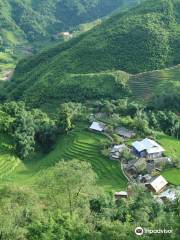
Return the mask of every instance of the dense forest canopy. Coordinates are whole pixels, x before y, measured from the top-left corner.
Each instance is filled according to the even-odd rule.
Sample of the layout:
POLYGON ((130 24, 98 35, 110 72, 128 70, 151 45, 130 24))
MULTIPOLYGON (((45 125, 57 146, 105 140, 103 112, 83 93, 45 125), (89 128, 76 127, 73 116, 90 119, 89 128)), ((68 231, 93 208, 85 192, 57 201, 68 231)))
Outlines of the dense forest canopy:
MULTIPOLYGON (((129 96, 128 82, 129 74, 118 70, 123 70, 129 73, 136 73, 154 70, 178 64, 179 62, 180 50, 179 46, 180 42, 179 35, 180 28, 179 19, 179 13, 180 0, 153 0, 147 1, 129 11, 121 12, 104 21, 93 29, 71 40, 56 46, 26 60, 21 61, 17 67, 13 79, 5 85, 5 90, 2 95, 9 98, 30 100, 36 103, 44 103, 43 98, 49 99, 74 100, 80 101, 85 99, 100 98, 104 97, 108 98, 112 97, 111 93, 114 94, 114 98, 129 96), (76 89, 80 89, 80 96, 78 96, 76 89), (118 88, 116 87, 118 82, 118 88)), ((180 69, 177 68, 176 73, 180 69)))
POLYGON ((140 1, 137 0, 130 0, 126 1, 122 0, 90 0, 86 1, 82 0, 75 1, 69 0, 29 0, 1 0, 0 5, 0 25, 1 29, 0 38, 4 46, 11 46, 16 45, 25 41, 32 41, 46 38, 54 34, 68 29, 79 24, 94 20, 105 16, 109 14, 116 9, 120 7, 132 6, 140 1))

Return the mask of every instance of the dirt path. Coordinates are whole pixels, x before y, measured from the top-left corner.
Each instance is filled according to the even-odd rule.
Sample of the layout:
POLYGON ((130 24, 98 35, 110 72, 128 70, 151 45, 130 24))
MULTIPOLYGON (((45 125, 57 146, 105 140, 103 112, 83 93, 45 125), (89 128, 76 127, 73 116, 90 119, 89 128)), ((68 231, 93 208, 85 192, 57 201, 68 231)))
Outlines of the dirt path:
POLYGON ((11 70, 4 71, 3 76, 1 79, 3 81, 7 81, 11 80, 12 77, 14 73, 14 69, 9 69, 11 70))

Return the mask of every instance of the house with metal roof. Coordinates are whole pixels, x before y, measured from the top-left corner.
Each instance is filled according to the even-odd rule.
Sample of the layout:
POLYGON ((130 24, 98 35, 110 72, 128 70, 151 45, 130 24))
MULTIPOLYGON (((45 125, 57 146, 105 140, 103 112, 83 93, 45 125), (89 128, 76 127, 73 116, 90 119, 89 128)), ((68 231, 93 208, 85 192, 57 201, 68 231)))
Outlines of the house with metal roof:
POLYGON ((146 186, 152 191, 156 193, 156 194, 161 192, 165 189, 168 184, 168 183, 164 177, 160 175, 160 176, 157 177, 150 182, 144 185, 146 186))
POLYGON ((122 199, 123 197, 123 199, 127 199, 128 197, 128 192, 124 191, 120 191, 122 192, 115 192, 114 195, 116 203, 118 203, 118 201, 122 199))
POLYGON ((166 191, 162 192, 159 196, 159 198, 163 200, 164 201, 168 201, 166 200, 171 201, 172 201, 172 202, 176 200, 178 192, 174 189, 167 189, 166 191))
POLYGON ((132 143, 132 146, 134 151, 138 156, 142 157, 146 157, 150 159, 161 157, 165 149, 156 142, 155 141, 151 139, 146 138, 141 141, 136 141, 132 143))
POLYGON ((116 129, 116 133, 122 137, 127 138, 131 138, 135 136, 137 134, 135 132, 124 127, 119 127, 116 129))
POLYGON ((90 130, 98 131, 99 132, 103 132, 105 130, 106 126, 104 123, 100 122, 93 122, 90 127, 90 130))
POLYGON ((127 146, 125 144, 122 144, 118 145, 114 145, 111 149, 110 154, 110 158, 113 160, 118 160, 122 154, 125 149, 127 149, 127 146))

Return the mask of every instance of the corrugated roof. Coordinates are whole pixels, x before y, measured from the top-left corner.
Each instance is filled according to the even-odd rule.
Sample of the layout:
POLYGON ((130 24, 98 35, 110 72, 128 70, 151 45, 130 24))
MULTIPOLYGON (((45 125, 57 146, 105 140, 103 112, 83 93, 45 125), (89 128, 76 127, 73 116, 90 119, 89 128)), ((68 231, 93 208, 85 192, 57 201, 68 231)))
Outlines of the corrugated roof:
POLYGON ((133 143, 132 144, 133 147, 139 152, 146 150, 148 154, 156 153, 160 152, 164 152, 165 151, 164 148, 163 148, 157 143, 153 140, 151 139, 146 138, 141 141, 137 141, 133 143))
POLYGON ((142 150, 146 150, 145 149, 144 145, 140 142, 138 141, 134 141, 136 142, 132 143, 132 146, 139 152, 144 151, 142 150))
POLYGON ((167 190, 163 192, 158 196, 161 198, 166 198, 172 201, 174 201, 176 198, 176 192, 174 190, 168 189, 167 190))
POLYGON ((120 196, 127 196, 129 194, 127 192, 123 191, 119 192, 115 192, 115 194, 113 195, 120 196))
POLYGON ((133 131, 123 127, 118 127, 116 131, 118 132, 116 133, 124 137, 130 138, 136 135, 134 131, 133 133, 133 131))
POLYGON ((155 191, 156 192, 158 192, 164 188, 168 183, 164 177, 160 175, 161 176, 159 176, 150 183, 150 184, 155 191))
POLYGON ((105 128, 105 124, 100 122, 93 122, 91 126, 90 125, 90 129, 102 132, 105 128))
POLYGON ((112 154, 114 152, 121 152, 126 148, 127 148, 125 144, 120 144, 122 145, 114 145, 112 149, 111 150, 112 154))

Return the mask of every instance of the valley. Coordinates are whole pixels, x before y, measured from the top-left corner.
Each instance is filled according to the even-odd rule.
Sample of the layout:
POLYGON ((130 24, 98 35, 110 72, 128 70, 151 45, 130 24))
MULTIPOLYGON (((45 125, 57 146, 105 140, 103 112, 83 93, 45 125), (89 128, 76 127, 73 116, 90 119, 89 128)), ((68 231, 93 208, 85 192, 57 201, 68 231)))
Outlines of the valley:
POLYGON ((64 40, 61 34, 66 31, 71 32, 75 36, 82 32, 89 30, 98 23, 98 19, 103 18, 112 13, 118 6, 121 11, 129 7, 135 6, 139 2, 136 0, 129 0, 125 2, 121 0, 113 0, 110 5, 107 0, 92 0, 87 7, 85 3, 81 0, 74 2, 68 0, 64 3, 61 1, 46 0, 37 2, 33 0, 30 1, 26 0, 22 1, 16 0, 13 1, 9 0, 2 0, 0 4, 0 18, 1 22, 0 43, 0 55, 5 57, 0 57, 0 80, 6 78, 6 69, 14 68, 19 60, 45 48, 64 41, 64 40), (100 8, 103 3, 103 9, 100 8))
POLYGON ((0 240, 139 240, 139 234, 142 240, 174 240, 179 239, 180 215, 180 56, 180 0, 18 0, 1 0, 0 5, 0 240))

